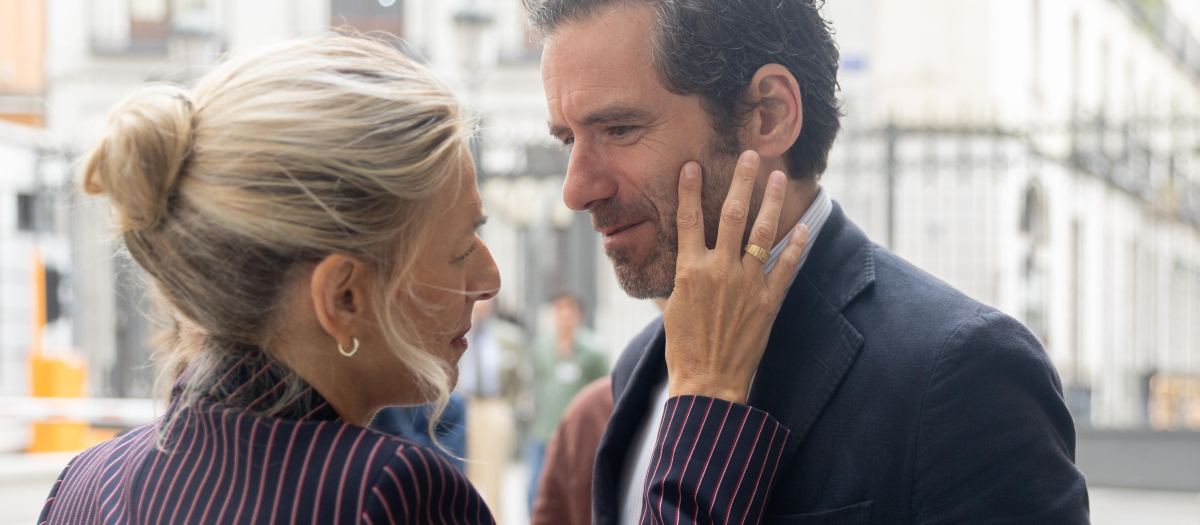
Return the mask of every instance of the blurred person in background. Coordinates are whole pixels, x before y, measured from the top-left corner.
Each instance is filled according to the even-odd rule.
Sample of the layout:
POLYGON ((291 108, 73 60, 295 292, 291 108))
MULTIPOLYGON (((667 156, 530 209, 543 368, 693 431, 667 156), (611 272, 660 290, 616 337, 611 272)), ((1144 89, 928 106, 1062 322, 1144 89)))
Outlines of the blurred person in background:
MULTIPOLYGON (((222 63, 190 90, 158 83, 138 90, 112 111, 102 138, 89 155, 82 178, 85 192, 109 197, 123 245, 165 302, 173 336, 157 355, 160 379, 170 403, 162 418, 83 452, 68 462, 45 503, 39 523, 495 523, 491 513, 469 481, 441 456, 414 442, 364 428, 382 407, 433 404, 436 422, 456 381, 475 302, 492 297, 501 286, 495 262, 476 232, 485 219, 467 144, 473 125, 439 79, 389 45, 368 39, 331 36, 286 43, 222 63)), ((743 395, 766 348, 767 334, 807 239, 802 227, 791 238, 777 271, 765 276, 762 259, 738 249, 746 216, 727 216, 719 222, 719 246, 709 250, 699 221, 680 222, 680 274, 665 322, 674 336, 667 353, 673 411, 683 417, 662 427, 657 454, 662 465, 646 483, 659 504, 645 506, 647 521, 759 522, 774 483, 773 465, 791 442, 791 433, 767 413, 747 406, 743 395), (704 474, 687 470, 691 457, 666 444, 680 441, 729 450, 727 458, 748 468, 704 474), (708 410, 727 413, 730 421, 701 418, 708 410), (696 491, 668 490, 686 484, 696 491)), ((787 180, 774 172, 754 231, 774 235, 787 180)), ((681 216, 700 217, 701 175, 693 164, 677 180, 681 216)), ((738 166, 727 198, 735 207, 750 202, 755 166, 738 166)))
POLYGON ((368 428, 413 441, 440 454, 451 464, 463 472, 467 472, 464 459, 467 455, 467 397, 459 392, 452 392, 439 420, 435 420, 430 417, 436 405, 423 405, 411 407, 394 406, 381 409, 372 420, 368 428), (431 422, 434 422, 434 433, 429 432, 431 422))
POLYGON ((534 421, 527 450, 530 467, 530 482, 527 495, 529 509, 531 513, 538 488, 546 446, 569 403, 586 385, 608 374, 608 365, 594 338, 581 327, 583 317, 581 306, 577 297, 569 292, 560 292, 553 297, 550 303, 554 321, 553 337, 540 339, 535 346, 535 377, 534 381, 535 401, 534 421))
POLYGON ((575 396, 567 407, 560 422, 547 442, 541 467, 541 477, 531 511, 531 525, 590 525, 592 516, 591 497, 592 479, 596 450, 613 408, 611 377, 605 376, 590 383, 575 396))
MULTIPOLYGON (((591 492, 596 450, 613 409, 611 377, 605 376, 590 383, 572 399, 546 446, 542 468, 542 479, 538 487, 531 516, 531 525, 590 525, 592 517, 591 492)), ((660 311, 665 309, 666 299, 656 297, 653 301, 660 311)))
POLYGON ((671 421, 670 398, 675 371, 666 366, 679 333, 670 324, 688 268, 676 259, 684 251, 681 224, 698 218, 682 214, 675 173, 697 161, 704 177, 703 214, 706 246, 720 245, 716 221, 732 216, 757 216, 767 201, 754 198, 746 208, 729 203, 726 189, 739 183, 731 166, 749 163, 757 167, 756 189, 770 191, 769 177, 782 170, 790 180, 776 237, 754 243, 761 233, 747 228, 740 243, 772 269, 796 224, 807 226, 813 239, 794 272, 752 387, 743 392, 749 404, 772 414, 800 438, 779 463, 780 478, 766 510, 775 519, 808 523, 1087 523, 1088 487, 1074 463, 1075 431, 1056 370, 1038 339, 1018 321, 970 298, 869 241, 818 183, 841 123, 837 87, 839 52, 818 0, 524 0, 530 26, 543 35, 542 76, 551 133, 571 151, 562 194, 569 208, 589 212, 624 291, 635 298, 670 298, 663 321, 655 321, 631 341, 612 371, 614 410, 597 452, 592 498, 596 525, 629 525, 645 521, 643 502, 662 495, 650 489, 659 429, 671 421))
POLYGON ((458 391, 468 395, 468 404, 466 424, 467 462, 466 473, 493 509, 499 514, 503 514, 502 490, 505 470, 514 455, 517 418, 514 403, 528 381, 522 365, 527 352, 523 328, 497 316, 495 309, 495 299, 475 303, 471 331, 467 333, 468 349, 459 364, 459 376, 458 391))

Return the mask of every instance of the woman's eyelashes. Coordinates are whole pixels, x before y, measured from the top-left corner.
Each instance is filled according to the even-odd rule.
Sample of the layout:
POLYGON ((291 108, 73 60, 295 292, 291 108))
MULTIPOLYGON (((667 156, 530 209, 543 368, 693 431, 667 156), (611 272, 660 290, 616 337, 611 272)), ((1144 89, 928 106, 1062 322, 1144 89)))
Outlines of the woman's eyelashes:
POLYGON ((468 251, 462 255, 455 258, 451 261, 452 264, 456 264, 464 262, 475 250, 478 244, 473 244, 470 249, 466 250, 468 251))

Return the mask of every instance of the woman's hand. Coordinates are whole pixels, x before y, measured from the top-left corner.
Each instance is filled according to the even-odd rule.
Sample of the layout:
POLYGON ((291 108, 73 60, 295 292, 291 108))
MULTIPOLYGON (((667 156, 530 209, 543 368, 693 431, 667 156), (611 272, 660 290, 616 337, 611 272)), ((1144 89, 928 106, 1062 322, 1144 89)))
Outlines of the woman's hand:
MULTIPOLYGON (((715 249, 709 251, 705 245, 704 220, 701 207, 701 171, 698 164, 690 162, 684 166, 679 184, 678 227, 678 256, 674 289, 665 309, 666 351, 670 396, 699 395, 745 404, 751 382, 763 355, 770 331, 807 241, 808 233, 804 225, 797 226, 769 276, 764 275, 765 263, 750 253, 743 252, 742 242, 752 194, 758 174, 759 156, 755 151, 746 151, 740 157, 723 207, 715 249)), ((783 172, 775 171, 770 175, 760 210, 748 242, 770 251, 776 236, 776 229, 787 181, 783 172)))

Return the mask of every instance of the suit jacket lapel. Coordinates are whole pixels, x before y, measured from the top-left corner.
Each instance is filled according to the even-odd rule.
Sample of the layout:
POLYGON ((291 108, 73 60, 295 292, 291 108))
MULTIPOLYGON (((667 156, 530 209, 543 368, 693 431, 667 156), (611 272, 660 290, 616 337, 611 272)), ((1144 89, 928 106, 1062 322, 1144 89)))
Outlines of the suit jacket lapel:
POLYGON ((623 384, 617 384, 619 374, 614 370, 614 390, 621 393, 614 401, 614 409, 598 447, 593 476, 593 523, 599 525, 612 525, 618 523, 621 510, 618 506, 621 474, 631 447, 636 445, 633 440, 640 425, 647 414, 653 388, 666 376, 665 361, 665 335, 661 317, 655 323, 654 333, 645 346, 628 380, 623 384))
POLYGON ((785 299, 775 323, 747 403, 769 413, 793 433, 780 462, 785 465, 799 447, 855 360, 864 342, 862 335, 840 314, 843 308, 874 283, 874 263, 872 246, 863 233, 847 220, 839 205, 835 203, 830 216, 812 248, 809 257, 785 299))
MULTIPOLYGON (((863 344, 863 338, 841 314, 843 308, 874 283, 874 262, 871 244, 860 230, 847 220, 837 202, 785 300, 775 323, 747 403, 767 412, 793 433, 779 462, 786 466, 847 373, 863 344)), ((614 410, 597 451, 593 481, 593 520, 596 525, 614 525, 619 520, 618 495, 621 473, 638 427, 646 416, 652 390, 665 376, 665 335, 660 317, 626 383, 618 383, 621 370, 614 370, 614 391, 621 394, 615 398, 614 410)))

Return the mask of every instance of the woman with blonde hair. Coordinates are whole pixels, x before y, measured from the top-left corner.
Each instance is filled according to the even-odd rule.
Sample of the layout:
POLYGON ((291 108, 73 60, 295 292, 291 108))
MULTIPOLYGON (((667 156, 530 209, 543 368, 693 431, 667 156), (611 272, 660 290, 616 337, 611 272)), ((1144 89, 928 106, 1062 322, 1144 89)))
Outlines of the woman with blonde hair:
MULTIPOLYGON (((68 464, 46 504, 40 523, 492 523, 488 508, 462 474, 439 455, 414 443, 363 428, 381 407, 434 403, 440 411, 455 383, 474 302, 493 296, 500 288, 497 268, 476 232, 484 219, 467 142, 473 124, 439 79, 386 44, 363 38, 331 36, 292 42, 221 64, 190 91, 166 85, 145 86, 117 107, 83 171, 83 189, 110 198, 122 243, 164 301, 176 329, 157 357, 170 405, 161 419, 82 453, 68 464)), ((702 515, 720 522, 759 515, 771 482, 770 466, 789 436, 769 415, 739 404, 765 346, 765 337, 786 287, 804 241, 788 244, 781 271, 764 278, 759 260, 734 248, 704 249, 702 232, 680 237, 683 266, 666 320, 674 338, 667 351, 673 398, 680 420, 663 426, 658 469, 648 483, 647 519, 702 515), (694 490, 678 490, 702 461, 675 460, 688 448, 719 445, 732 467, 702 475, 694 490), (736 502, 706 508, 718 493, 736 502)), ((773 232, 784 178, 776 173, 766 193, 759 224, 773 232)), ((699 176, 680 177, 680 217, 699 214, 699 176)), ((729 198, 748 202, 754 177, 735 176, 729 198)), ((745 218, 721 223, 723 238, 745 229, 745 218)))

